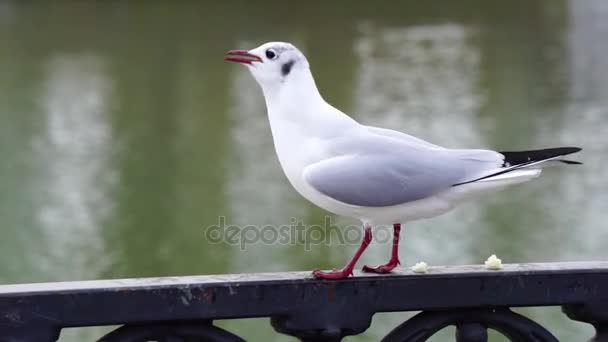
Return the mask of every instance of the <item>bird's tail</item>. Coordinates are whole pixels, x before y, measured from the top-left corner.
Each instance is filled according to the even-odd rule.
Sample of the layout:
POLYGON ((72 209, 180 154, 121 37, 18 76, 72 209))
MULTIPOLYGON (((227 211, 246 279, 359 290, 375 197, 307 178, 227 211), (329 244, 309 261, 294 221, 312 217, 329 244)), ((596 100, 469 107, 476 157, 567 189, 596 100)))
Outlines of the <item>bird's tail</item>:
POLYGON ((540 164, 548 162, 558 162, 573 165, 583 164, 581 162, 563 159, 564 156, 581 151, 582 149, 578 147, 560 147, 535 150, 521 151, 512 151, 500 152, 504 157, 504 162, 503 167, 495 170, 495 171, 472 180, 455 184, 454 186, 483 181, 505 180, 510 178, 524 180, 536 177, 541 173, 540 164))

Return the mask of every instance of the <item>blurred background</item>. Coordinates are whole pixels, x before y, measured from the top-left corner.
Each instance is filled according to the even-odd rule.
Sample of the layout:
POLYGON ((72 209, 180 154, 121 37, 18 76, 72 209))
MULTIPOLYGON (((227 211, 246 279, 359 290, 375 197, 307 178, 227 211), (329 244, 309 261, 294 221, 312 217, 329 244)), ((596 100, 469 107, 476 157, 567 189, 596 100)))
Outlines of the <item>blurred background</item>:
MULTIPOLYGON (((401 259, 406 268, 421 260, 433 265, 479 264, 494 252, 507 263, 606 259, 608 196, 608 16, 608 1, 520 0, 507 1, 465 0, 452 1, 347 2, 224 1, 215 3, 189 1, 161 2, 40 2, 0 1, 0 248, 0 283, 11 283, 131 277, 304 270, 343 266, 357 246, 317 245, 306 251, 302 245, 251 245, 245 250, 226 244, 209 244, 203 231, 224 216, 230 225, 283 225, 296 218, 309 225, 322 224, 328 214, 305 201, 288 184, 275 157, 262 94, 245 68, 221 60, 226 49, 252 48, 272 39, 294 42, 307 55, 324 98, 363 123, 397 129, 449 147, 481 147, 506 150, 576 145, 586 149, 576 157, 586 163, 580 167, 549 168, 540 179, 465 206, 438 218, 407 225, 402 236, 401 259)), ((592 334, 588 326, 570 321, 556 308, 518 310, 545 325, 563 341, 583 341, 592 334)), ((274 333, 265 318, 220 323, 250 341, 294 341, 274 333)), ((369 331, 346 341, 376 341, 412 314, 377 314, 369 331)), ((87 341, 99 336, 106 328, 64 330, 61 341, 87 341)), ((387 261, 389 245, 373 244, 362 261, 371 264, 387 261)), ((447 331, 433 341, 452 341, 454 331, 447 331)), ((345 218, 333 218, 338 225, 358 224, 345 218)))

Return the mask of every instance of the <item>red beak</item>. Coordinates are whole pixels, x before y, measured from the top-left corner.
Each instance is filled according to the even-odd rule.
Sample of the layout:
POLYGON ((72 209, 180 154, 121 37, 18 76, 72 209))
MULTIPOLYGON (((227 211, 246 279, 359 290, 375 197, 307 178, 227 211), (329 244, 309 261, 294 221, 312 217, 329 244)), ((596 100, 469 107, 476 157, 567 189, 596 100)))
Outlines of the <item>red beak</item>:
POLYGON ((224 55, 224 60, 232 62, 247 64, 251 64, 254 62, 258 62, 263 63, 262 59, 258 56, 252 54, 245 50, 230 50, 224 55))

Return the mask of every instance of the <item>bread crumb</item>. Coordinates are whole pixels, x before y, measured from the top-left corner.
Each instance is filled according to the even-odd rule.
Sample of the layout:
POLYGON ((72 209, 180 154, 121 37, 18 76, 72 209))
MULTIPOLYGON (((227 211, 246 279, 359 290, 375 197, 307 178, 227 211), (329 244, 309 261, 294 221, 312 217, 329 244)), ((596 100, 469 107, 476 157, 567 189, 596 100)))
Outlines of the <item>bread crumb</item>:
POLYGON ((411 268, 412 271, 416 273, 426 273, 428 269, 428 267, 427 263, 423 262, 418 262, 412 267, 411 268))
POLYGON ((495 254, 493 254, 485 261, 485 265, 487 269, 494 270, 498 270, 502 268, 502 260, 498 258, 497 258, 495 254))

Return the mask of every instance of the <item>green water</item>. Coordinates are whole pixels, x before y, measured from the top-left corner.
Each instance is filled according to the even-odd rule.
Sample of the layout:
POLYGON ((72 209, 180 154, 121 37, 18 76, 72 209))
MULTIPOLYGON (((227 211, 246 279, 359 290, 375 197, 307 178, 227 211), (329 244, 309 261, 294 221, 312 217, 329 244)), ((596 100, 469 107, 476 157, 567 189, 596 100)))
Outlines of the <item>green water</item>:
MULTIPOLYGON (((218 4, 199 2, 34 2, 4 1, 0 3, 0 219, 0 283, 9 283, 153 276, 301 270, 342 266, 356 250, 355 244, 259 243, 243 246, 208 242, 204 230, 224 219, 230 225, 287 225, 295 219, 306 225, 323 225, 328 214, 303 200, 288 184, 275 157, 261 93, 245 68, 222 61, 224 51, 234 48, 252 48, 268 40, 289 40, 305 51, 324 97, 363 123, 394 128, 451 147, 480 147, 500 149, 583 145, 583 167, 550 168, 538 180, 464 206, 439 218, 407 225, 402 236, 401 255, 404 267, 423 260, 432 265, 479 264, 494 252, 506 262, 606 260, 608 194, 607 164, 608 146, 608 27, 608 10, 605 1, 489 1, 440 2, 381 2, 366 5, 343 1, 328 3, 269 1, 225 1, 218 4)), ((565 341, 583 341, 591 335, 589 327, 565 319, 558 308, 522 310, 565 341)), ((251 341, 293 341, 274 334, 265 318, 220 323, 251 341)), ((376 341, 411 314, 376 314, 370 330, 347 341, 376 341)), ((90 341, 107 329, 65 330, 60 341, 90 341)), ((389 245, 374 243, 363 259, 370 264, 386 261, 389 245)), ((358 224, 351 220, 329 216, 337 226, 358 224)), ((434 341, 450 341, 453 332, 449 330, 434 341)))

